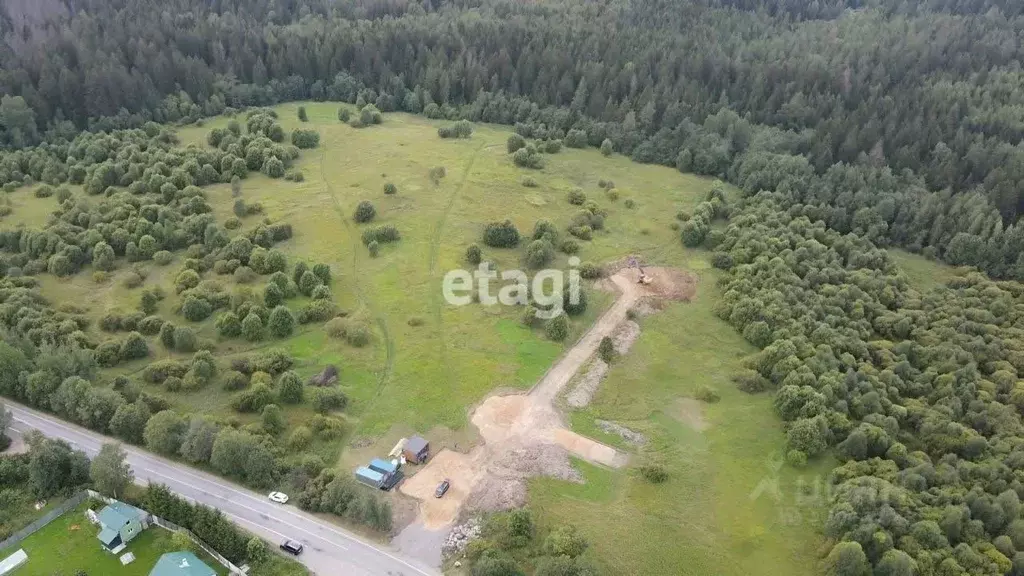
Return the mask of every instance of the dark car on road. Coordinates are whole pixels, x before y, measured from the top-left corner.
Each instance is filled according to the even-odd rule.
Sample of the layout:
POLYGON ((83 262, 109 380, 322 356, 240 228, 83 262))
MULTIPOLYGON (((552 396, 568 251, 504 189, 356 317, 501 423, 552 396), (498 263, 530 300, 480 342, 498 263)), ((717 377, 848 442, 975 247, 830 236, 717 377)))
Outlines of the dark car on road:
POLYGON ((280 549, 291 554, 297 556, 302 553, 303 549, 303 545, 300 543, 291 540, 287 540, 280 544, 280 549))
POLYGON ((435 491, 435 497, 439 498, 443 497, 450 487, 450 482, 448 479, 444 479, 438 486, 435 491))

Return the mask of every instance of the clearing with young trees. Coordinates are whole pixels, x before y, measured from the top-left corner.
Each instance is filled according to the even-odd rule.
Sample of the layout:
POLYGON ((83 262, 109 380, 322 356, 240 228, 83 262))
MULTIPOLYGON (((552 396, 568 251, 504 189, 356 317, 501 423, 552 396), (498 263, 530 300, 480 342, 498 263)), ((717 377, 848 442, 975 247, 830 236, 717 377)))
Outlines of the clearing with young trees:
MULTIPOLYGON (((621 266, 625 255, 690 271, 689 283, 699 282, 697 304, 665 303, 665 315, 700 305, 716 293, 707 254, 680 245, 679 225, 719 184, 662 167, 644 166, 594 150, 566 148, 543 155, 543 169, 518 168, 508 149, 510 129, 476 124, 469 138, 440 139, 437 122, 402 114, 385 114, 382 123, 359 129, 340 121, 338 104, 306 103, 306 122, 298 120, 297 105, 279 105, 271 112, 223 117, 175 130, 170 149, 200 156, 231 132, 315 130, 319 142, 291 158, 285 179, 252 170, 233 183, 211 183, 201 188, 208 219, 206 239, 223 247, 212 258, 191 249, 128 259, 121 245, 102 261, 95 255, 77 271, 37 274, 39 294, 86 322, 80 337, 103 349, 116 342, 96 379, 98 389, 127 396, 133 403, 115 407, 111 424, 78 421, 158 451, 215 469, 257 487, 285 487, 306 507, 324 488, 323 470, 345 477, 367 456, 385 453, 398 437, 416 431, 426 434, 435 448, 464 454, 484 441, 470 420, 471 408, 495 392, 525 391, 534 385, 617 298, 614 290, 596 288, 591 275, 602 265, 621 266), (523 307, 446 304, 440 286, 445 271, 489 260, 496 269, 566 268, 570 253, 583 261, 585 309, 573 311, 563 334, 552 334, 541 320, 523 324, 523 307), (523 238, 515 247, 489 247, 486 242, 486 225, 508 219, 523 238), (366 231, 393 226, 401 237, 393 242, 364 242, 366 231), (337 384, 320 387, 310 381, 329 365, 338 368, 337 384), (539 265, 527 246, 540 237, 552 247, 539 265), (259 248, 260 235, 287 226, 290 233, 259 248), (266 453, 281 469, 264 471, 251 461, 266 453), (124 353, 136 333, 141 335, 138 353, 124 353), (581 214, 588 214, 587 232, 574 230, 581 214), (330 303, 326 316, 314 315, 321 300, 330 303), (468 247, 477 245, 478 257, 467 259, 468 247), (228 262, 238 251, 249 261, 228 262), (201 350, 212 352, 211 366, 201 350)), ((758 547, 798 572, 814 552, 813 522, 778 529, 774 510, 738 508, 728 514, 663 516, 652 538, 666 543, 727 530, 721 522, 749 524, 758 547), (782 544, 782 537, 804 543, 795 548, 782 544)), ((594 427, 594 420, 574 412, 565 419, 582 436, 559 438, 558 450, 572 449, 588 435, 616 448, 632 464, 617 471, 562 459, 570 482, 558 490, 602 490, 615 501, 630 502, 638 467, 661 457, 649 447, 627 446, 594 427)), ((781 435, 764 435, 754 426, 745 429, 753 449, 720 455, 703 448, 719 432, 716 416, 710 430, 680 440, 698 446, 705 464, 745 469, 749 480, 729 487, 728 500, 747 499, 772 452, 781 454, 781 435)), ((21 188, 8 195, 14 208, 3 225, 38 229, 53 226, 57 200, 37 190, 46 185, 21 188)), ((546 499, 553 485, 542 479, 527 486, 528 473, 507 479, 521 495, 496 498, 506 480, 494 477, 481 484, 478 511, 546 499)), ((582 522, 592 546, 586 557, 609 572, 621 572, 620 561, 650 556, 643 546, 624 551, 582 522)), ((701 468, 679 468, 665 460, 673 477, 655 499, 668 503, 686 500, 701 468)), ((417 504, 397 495, 380 502, 396 512, 397 526, 370 515, 358 520, 383 530, 400 530, 417 504)), ((86 184, 63 186, 80 210, 117 199, 118 195, 94 196, 86 184)), ((579 522, 555 506, 534 508, 543 526, 579 522)), ((675 379, 685 383, 693 359, 689 351, 673 356, 675 379)), ((693 560, 724 543, 713 538, 693 541, 693 560)), ((748 351, 736 341, 715 352, 736 359, 748 351)), ((654 290, 670 286, 672 275, 658 273, 654 290)), ((459 508, 430 528, 447 529, 459 508)), ((681 401, 691 393, 683 384, 670 401, 681 401)), ((644 417, 655 427, 667 423, 654 412, 644 417)), ((772 414, 763 401, 742 399, 757 404, 769 422, 772 414)), ((628 288, 636 271, 626 268, 620 274, 628 288)), ((456 485, 451 497, 473 487, 456 485)))

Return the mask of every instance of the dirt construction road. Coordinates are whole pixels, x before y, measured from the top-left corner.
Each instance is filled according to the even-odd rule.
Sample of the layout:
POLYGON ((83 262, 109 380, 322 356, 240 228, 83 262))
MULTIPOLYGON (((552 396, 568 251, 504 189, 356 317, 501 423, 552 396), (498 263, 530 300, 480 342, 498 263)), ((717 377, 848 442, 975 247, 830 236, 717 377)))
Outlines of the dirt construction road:
POLYGON ((528 394, 537 401, 551 404, 576 373, 596 351, 603 337, 612 335, 618 325, 625 320, 628 312, 647 291, 631 279, 634 273, 624 269, 610 278, 620 292, 620 296, 609 310, 605 312, 591 328, 542 378, 528 394))

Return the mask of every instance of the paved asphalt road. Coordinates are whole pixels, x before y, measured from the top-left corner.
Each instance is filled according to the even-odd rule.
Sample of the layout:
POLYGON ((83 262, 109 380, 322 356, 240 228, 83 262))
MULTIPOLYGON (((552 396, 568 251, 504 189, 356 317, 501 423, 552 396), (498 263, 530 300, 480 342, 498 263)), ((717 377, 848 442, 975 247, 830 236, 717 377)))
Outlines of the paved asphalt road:
MULTIPOLYGON (((265 495, 255 493, 211 475, 159 457, 145 451, 125 445, 127 461, 134 471, 136 482, 142 485, 149 482, 165 484, 178 495, 220 510, 233 521, 277 546, 285 538, 303 542, 305 550, 298 559, 318 576, 437 576, 439 571, 414 560, 400 557, 397 553, 380 545, 371 543, 289 505, 283 506, 270 502, 265 495)), ((35 429, 50 437, 64 440, 93 457, 103 444, 112 440, 96 433, 10 402, 5 403, 15 418, 10 428, 17 434, 35 429)))

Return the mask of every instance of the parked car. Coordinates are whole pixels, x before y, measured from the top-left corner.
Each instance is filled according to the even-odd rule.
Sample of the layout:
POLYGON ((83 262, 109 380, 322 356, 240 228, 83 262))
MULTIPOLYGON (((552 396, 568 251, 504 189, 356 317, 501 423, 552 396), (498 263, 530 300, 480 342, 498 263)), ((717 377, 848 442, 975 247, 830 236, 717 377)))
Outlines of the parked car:
POLYGON ((281 492, 276 491, 269 493, 268 498, 272 501, 281 504, 286 504, 289 500, 288 495, 281 492))
POLYGON ((435 497, 439 498, 443 497, 450 487, 450 482, 448 479, 444 479, 437 487, 435 491, 435 497))
POLYGON ((290 540, 286 540, 280 545, 280 549, 291 554, 297 556, 301 554, 303 550, 303 546, 301 543, 290 540))

